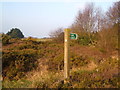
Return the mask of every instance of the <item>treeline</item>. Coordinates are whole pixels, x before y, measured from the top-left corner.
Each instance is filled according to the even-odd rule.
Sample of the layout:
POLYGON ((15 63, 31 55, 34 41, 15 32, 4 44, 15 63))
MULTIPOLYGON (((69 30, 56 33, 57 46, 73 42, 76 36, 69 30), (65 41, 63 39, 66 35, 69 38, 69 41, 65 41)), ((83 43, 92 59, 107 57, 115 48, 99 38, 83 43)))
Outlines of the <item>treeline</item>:
MULTIPOLYGON (((118 32, 120 20, 120 2, 116 2, 105 12, 103 12, 101 8, 97 7, 92 3, 87 4, 85 8, 82 10, 78 11, 78 13, 75 20, 71 26, 69 28, 71 29, 71 33, 77 33, 78 35, 79 36, 77 41, 76 42, 82 45, 96 45, 103 47, 101 48, 106 48, 107 50, 111 48, 111 47, 118 48, 118 32)), ((50 37, 54 39, 57 43, 63 42, 64 38, 64 28, 59 28, 55 31, 50 33, 50 37)))

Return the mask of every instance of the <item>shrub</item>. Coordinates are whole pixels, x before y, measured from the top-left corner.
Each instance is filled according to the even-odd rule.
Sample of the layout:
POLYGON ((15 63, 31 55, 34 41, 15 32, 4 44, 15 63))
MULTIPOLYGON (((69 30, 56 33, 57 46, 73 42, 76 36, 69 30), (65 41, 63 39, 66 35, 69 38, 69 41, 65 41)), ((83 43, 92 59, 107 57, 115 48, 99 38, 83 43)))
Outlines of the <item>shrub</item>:
POLYGON ((63 70, 64 59, 63 58, 63 53, 59 54, 56 55, 56 56, 49 59, 48 68, 50 71, 56 71, 63 70), (53 69, 53 67, 54 67, 54 68, 53 69))
POLYGON ((36 62, 35 64, 37 58, 37 54, 36 50, 28 49, 23 49, 23 50, 6 52, 3 52, 3 57, 2 61, 3 59, 2 65, 3 63, 3 77, 8 77, 10 79, 18 79, 22 77, 22 74, 24 77, 24 73, 30 71, 38 66, 37 65, 36 62), (8 70, 4 68, 7 68, 5 67, 9 68, 8 70))
POLYGON ((90 33, 90 36, 88 33, 84 33, 82 34, 77 34, 79 35, 77 41, 76 42, 81 45, 87 45, 96 44, 97 40, 97 33, 90 33))
POLYGON ((89 60, 87 60, 87 56, 78 56, 73 54, 70 59, 70 63, 72 67, 73 66, 78 67, 83 66, 89 63, 89 60))
POLYGON ((5 45, 9 44, 10 42, 11 37, 5 34, 2 34, 2 44, 5 45))
POLYGON ((10 30, 11 31, 6 34, 10 36, 13 38, 24 38, 24 36, 22 32, 20 31, 21 30, 17 28, 13 28, 10 30))
POLYGON ((99 37, 100 35, 98 42, 98 46, 97 44, 98 48, 101 48, 105 51, 102 52, 107 51, 105 52, 110 52, 114 50, 117 50, 118 48, 118 35, 119 37, 118 32, 119 24, 115 24, 112 28, 105 29, 99 32, 99 37))

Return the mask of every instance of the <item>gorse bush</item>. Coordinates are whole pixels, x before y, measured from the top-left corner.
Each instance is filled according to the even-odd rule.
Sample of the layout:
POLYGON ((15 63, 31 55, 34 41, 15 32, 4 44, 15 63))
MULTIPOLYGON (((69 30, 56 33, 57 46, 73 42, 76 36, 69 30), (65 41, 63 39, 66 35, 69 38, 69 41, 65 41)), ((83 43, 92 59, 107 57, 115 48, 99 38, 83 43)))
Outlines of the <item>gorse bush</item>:
POLYGON ((2 44, 5 45, 9 44, 10 42, 11 37, 5 34, 2 34, 2 44))
POLYGON ((60 53, 64 51, 59 50, 60 48, 63 49, 63 46, 62 46, 58 44, 54 44, 50 42, 45 42, 47 43, 42 42, 30 41, 32 40, 28 41, 30 40, 26 41, 22 41, 18 42, 11 43, 14 45, 14 43, 15 43, 15 46, 13 46, 9 49, 9 48, 5 50, 3 50, 3 57, 2 61, 3 67, 3 77, 6 77, 12 80, 13 79, 18 79, 24 76, 26 72, 30 71, 36 68, 38 63, 37 64, 37 59, 40 58, 47 58, 48 56, 48 60, 45 62, 48 66, 48 70, 59 70, 63 69, 63 53, 60 53), (9 67, 11 69, 8 71, 9 70, 5 69, 9 67))
POLYGON ((4 50, 3 55, 2 62, 3 66, 3 70, 5 70, 6 67, 8 67, 11 69, 8 71, 3 71, 3 77, 5 77, 5 76, 9 78, 10 79, 15 79, 17 77, 18 77, 17 79, 19 79, 23 74, 24 76, 25 72, 31 71, 33 68, 37 67, 37 63, 36 65, 35 62, 36 64, 37 54, 36 50, 30 49, 23 49, 25 50, 14 51, 10 52, 12 51, 8 52, 10 51, 5 52, 4 50))
POLYGON ((93 71, 81 71, 77 70, 79 71, 72 72, 71 83, 74 88, 78 88, 76 87, 83 88, 105 88, 106 87, 111 88, 109 87, 114 88, 119 85, 118 84, 118 82, 117 84, 118 80, 118 76, 116 76, 113 78, 104 78, 101 76, 99 76, 101 75, 97 73, 99 72, 93 71), (74 85, 75 83, 75 87, 74 85))
POLYGON ((77 42, 81 45, 89 45, 91 42, 89 37, 87 36, 82 36, 78 37, 78 38, 77 42))
POLYGON ((76 42, 81 45, 86 45, 84 46, 88 45, 92 45, 93 43, 93 45, 97 44, 97 38, 98 40, 97 32, 95 33, 86 33, 88 32, 84 33, 86 32, 79 34, 78 32, 78 40, 77 38, 76 42))
POLYGON ((74 65, 74 67, 78 67, 83 66, 89 63, 91 61, 89 61, 87 56, 82 56, 74 55, 75 54, 71 55, 70 61, 70 65, 73 67, 74 65))
POLYGON ((63 53, 62 53, 60 54, 59 54, 53 58, 49 59, 48 68, 48 70, 55 71, 63 70, 64 59, 63 58, 63 53), (54 67, 54 68, 53 69, 53 67, 54 67))

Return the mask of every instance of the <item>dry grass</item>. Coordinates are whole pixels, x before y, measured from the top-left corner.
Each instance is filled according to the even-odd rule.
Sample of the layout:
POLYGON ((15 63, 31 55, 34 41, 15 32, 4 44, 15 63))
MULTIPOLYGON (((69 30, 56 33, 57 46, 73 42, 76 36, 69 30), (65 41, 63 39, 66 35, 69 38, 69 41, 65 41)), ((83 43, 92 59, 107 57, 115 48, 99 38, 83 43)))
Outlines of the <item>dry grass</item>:
POLYGON ((58 83, 57 85, 56 83, 62 80, 63 78, 63 71, 55 72, 48 71, 48 65, 46 64, 47 60, 48 59, 42 59, 44 60, 38 59, 38 66, 36 70, 31 71, 26 74, 27 80, 31 82, 32 82, 30 86, 29 84, 29 88, 42 88, 46 87, 53 88, 57 88, 58 87, 58 83))
POLYGON ((78 68, 73 67, 71 71, 72 72, 78 71, 79 70, 92 71, 97 68, 97 66, 92 60, 90 63, 84 66, 82 66, 78 68))
POLYGON ((48 71, 40 73, 42 72, 40 71, 31 71, 33 72, 29 72, 29 74, 27 76, 27 80, 31 82, 32 82, 30 86, 29 84, 29 88, 47 88, 45 87, 52 88, 57 88, 58 86, 59 85, 54 83, 61 81, 63 78, 63 72, 56 72, 58 73, 52 72, 48 72, 48 71))

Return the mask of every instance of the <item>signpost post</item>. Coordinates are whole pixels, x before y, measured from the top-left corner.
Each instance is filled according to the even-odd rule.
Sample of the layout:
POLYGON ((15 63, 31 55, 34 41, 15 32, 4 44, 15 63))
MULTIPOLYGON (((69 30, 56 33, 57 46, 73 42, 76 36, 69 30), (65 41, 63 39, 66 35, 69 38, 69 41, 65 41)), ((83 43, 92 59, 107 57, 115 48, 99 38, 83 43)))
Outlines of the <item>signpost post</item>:
POLYGON ((69 58, 70 60, 69 51, 69 45, 70 39, 77 39, 78 35, 77 37, 77 34, 73 33, 70 33, 70 29, 65 29, 64 32, 64 83, 69 83, 69 58))
POLYGON ((70 29, 65 29, 64 32, 64 83, 65 83, 69 82, 67 80, 69 77, 69 47, 70 33, 70 29))

